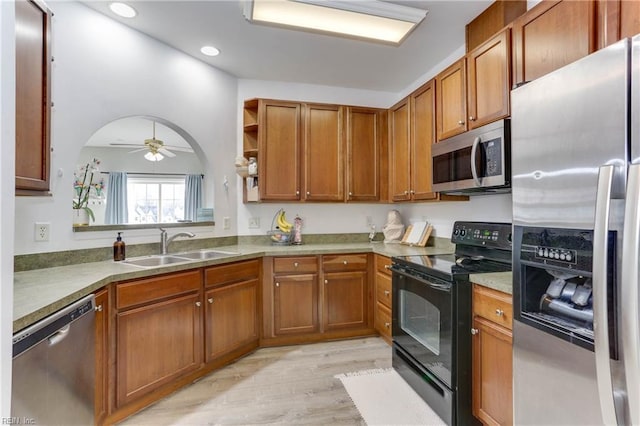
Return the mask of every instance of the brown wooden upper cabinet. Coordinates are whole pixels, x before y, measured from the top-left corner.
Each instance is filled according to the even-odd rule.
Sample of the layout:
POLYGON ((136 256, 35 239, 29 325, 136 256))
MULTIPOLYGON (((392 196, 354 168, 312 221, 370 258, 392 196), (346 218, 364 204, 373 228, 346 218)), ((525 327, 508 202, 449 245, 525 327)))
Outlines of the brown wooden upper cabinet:
POLYGON ((380 197, 380 154, 384 133, 386 117, 380 109, 257 99, 245 101, 244 110, 243 151, 245 157, 258 157, 258 198, 249 197, 244 184, 244 201, 320 201, 333 202, 356 201, 378 201, 380 197))
POLYGON ((302 105, 298 103, 278 101, 263 101, 259 107, 258 129, 258 164, 259 182, 258 187, 260 200, 285 201, 295 201, 300 200, 300 178, 301 174, 300 159, 300 142, 302 105))
POLYGON ((595 51, 597 46, 597 35, 596 24, 597 2, 592 0, 576 1, 562 0, 546 0, 541 2, 513 22, 513 40, 514 84, 530 81, 575 61, 595 51))
POLYGON ((344 200, 344 112, 344 108, 337 105, 316 105, 310 104, 305 106, 303 158, 304 182, 303 200, 312 201, 340 201, 344 200))
POLYGON ((468 128, 473 129, 505 117, 509 116, 510 112, 509 94, 511 86, 511 29, 507 28, 467 54, 467 86, 468 128))
POLYGON ((16 125, 15 129, 16 143, 15 180, 16 195, 48 195, 50 187, 50 112, 51 102, 50 91, 51 69, 51 12, 41 0, 16 0, 15 11, 16 30, 16 125))
POLYGON ((598 48, 605 47, 621 39, 633 36, 640 33, 640 1, 634 0, 600 0, 598 3, 598 23, 599 27, 604 29, 599 35, 598 48))
POLYGON ((386 117, 379 108, 347 107, 347 134, 346 201, 379 201, 381 197, 381 172, 380 168, 382 145, 385 137, 386 117))
POLYGON ((427 200, 437 199, 437 194, 432 191, 431 145, 435 142, 435 80, 430 80, 407 97, 392 107, 389 112, 390 151, 390 194, 392 201, 427 200))
POLYGON ((438 141, 451 137, 464 132, 467 130, 466 112, 467 112, 466 99, 466 73, 465 58, 461 58, 436 76, 436 93, 437 105, 436 109, 437 123, 437 137, 438 141))

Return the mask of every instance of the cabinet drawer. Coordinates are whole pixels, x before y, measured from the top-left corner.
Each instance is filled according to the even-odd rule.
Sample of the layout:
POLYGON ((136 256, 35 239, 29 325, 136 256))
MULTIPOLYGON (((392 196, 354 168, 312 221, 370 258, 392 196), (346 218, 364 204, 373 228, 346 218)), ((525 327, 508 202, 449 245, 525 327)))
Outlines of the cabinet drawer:
POLYGON ((273 273, 312 273, 318 271, 317 257, 313 256, 307 256, 305 257, 280 257, 274 258, 273 273))
POLYGON ((326 272, 335 271, 343 271, 366 270, 367 266, 367 254, 351 254, 347 255, 330 255, 322 257, 323 270, 326 272))
POLYGON ((199 270, 195 270, 186 272, 121 283, 116 286, 116 309, 122 309, 155 301, 182 294, 199 291, 201 284, 201 275, 199 270))
POLYGON ((500 325, 508 329, 512 329, 513 310, 512 307, 512 296, 508 294, 494 290, 475 284, 474 283, 473 298, 473 312, 475 316, 479 316, 485 318, 490 321, 500 325))
POLYGON ((218 285, 227 284, 235 282, 251 280, 259 278, 259 260, 253 260, 240 262, 212 267, 205 269, 204 274, 204 279, 205 285, 209 287, 218 285))
POLYGON ((382 304, 391 309, 392 294, 391 296, 392 282, 391 277, 377 271, 375 283, 376 287, 376 298, 377 302, 382 304))
POLYGON ((375 266, 377 271, 381 273, 386 275, 391 276, 391 272, 389 268, 391 267, 391 259, 388 257, 383 256, 379 255, 375 255, 375 266))
POLYGON ((375 320, 375 329, 382 335, 391 338, 391 311, 386 307, 379 303, 376 305, 375 320))

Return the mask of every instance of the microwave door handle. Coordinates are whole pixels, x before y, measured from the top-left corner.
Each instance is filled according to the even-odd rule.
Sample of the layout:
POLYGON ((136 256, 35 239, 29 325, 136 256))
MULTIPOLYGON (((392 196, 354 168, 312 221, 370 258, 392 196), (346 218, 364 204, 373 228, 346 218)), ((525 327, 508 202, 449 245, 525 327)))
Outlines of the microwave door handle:
POLYGON ((640 316, 638 279, 640 272, 638 261, 640 254, 640 208, 639 204, 640 186, 640 165, 634 164, 629 167, 625 213, 622 253, 621 290, 622 312, 621 337, 624 354, 625 370, 631 424, 640 424, 640 316))
POLYGON ((614 172, 614 166, 606 165, 599 168, 596 199, 593 244, 593 274, 592 278, 593 286, 594 338, 594 347, 598 392, 603 420, 606 425, 618 425, 615 406, 610 361, 608 322, 607 286, 608 254, 608 227, 610 212, 610 203, 614 172))
POLYGON ((474 181, 477 186, 481 186, 482 185, 481 181, 478 176, 476 165, 476 159, 477 149, 481 139, 480 137, 476 137, 473 142, 470 161, 471 161, 471 170, 472 176, 474 181))

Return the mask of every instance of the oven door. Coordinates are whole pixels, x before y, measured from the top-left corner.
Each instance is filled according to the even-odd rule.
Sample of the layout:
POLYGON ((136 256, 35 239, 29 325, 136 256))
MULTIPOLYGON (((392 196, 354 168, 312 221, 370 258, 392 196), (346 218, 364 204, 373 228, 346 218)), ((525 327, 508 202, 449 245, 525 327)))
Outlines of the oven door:
POLYGON ((450 388, 452 381, 452 283, 436 278, 430 278, 422 276, 415 276, 409 273, 392 267, 393 314, 392 323, 392 331, 393 341, 399 346, 419 364, 435 376, 450 388))

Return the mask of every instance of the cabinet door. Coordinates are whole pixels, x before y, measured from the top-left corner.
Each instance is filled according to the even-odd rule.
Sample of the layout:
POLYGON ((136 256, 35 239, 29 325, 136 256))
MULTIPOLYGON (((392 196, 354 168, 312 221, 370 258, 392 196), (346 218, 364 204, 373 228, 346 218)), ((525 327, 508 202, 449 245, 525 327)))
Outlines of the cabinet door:
POLYGON ((275 276, 273 289, 274 293, 274 335, 312 333, 318 331, 318 283, 317 274, 305 274, 303 275, 289 275, 275 276))
POLYGON ((259 177, 258 187, 261 200, 285 200, 294 201, 300 199, 300 135, 301 105, 297 103, 270 101, 261 101, 259 123, 259 165, 258 169, 259 177))
POLYGON ((388 117, 389 123, 390 145, 390 194, 393 201, 405 201, 411 199, 410 167, 411 163, 410 134, 410 107, 409 98, 405 98, 390 109, 388 117))
POLYGON ((16 32, 15 44, 16 68, 15 80, 16 94, 16 118, 15 135, 16 139, 15 184, 17 195, 32 195, 47 194, 50 188, 49 182, 50 168, 50 111, 51 25, 51 12, 42 1, 19 0, 15 2, 15 15, 16 27, 21 30, 16 32))
POLYGON ((109 306, 108 289, 103 289, 96 293, 95 298, 95 304, 96 308, 95 317, 95 399, 94 424, 101 424, 107 414, 108 408, 108 373, 109 333, 109 306))
POLYGON ((562 0, 564 1, 543 1, 513 22, 514 61, 514 84, 533 80, 552 71, 562 67, 593 52, 596 46, 595 14, 596 10, 595 1, 590 0, 580 1, 562 0))
POLYGON ((258 339, 258 317, 257 313, 258 293, 258 280, 251 280, 221 287, 210 290, 205 293, 205 316, 206 336, 205 340, 206 362, 209 362, 222 355, 258 339))
POLYGON ((411 193, 413 200, 431 200, 437 198, 437 194, 432 191, 432 165, 431 148, 436 139, 435 119, 435 81, 431 80, 410 95, 411 129, 410 137, 411 143, 411 193))
POLYGON ((513 421, 512 408, 512 335, 511 331, 481 317, 475 316, 473 322, 473 327, 475 331, 472 342, 473 372, 472 379, 473 397, 472 404, 473 414, 485 424, 490 425, 511 425, 513 421))
POLYGON ((380 197, 379 175, 380 137, 380 115, 378 110, 369 108, 357 108, 349 107, 347 111, 347 201, 378 201, 380 197))
POLYGON ((509 96, 511 85, 511 66, 510 59, 511 55, 510 30, 506 29, 471 52, 467 55, 468 79, 468 112, 469 128, 472 129, 508 116, 510 111, 509 96))
POLYGON ((203 338, 200 293, 168 299, 162 302, 154 303, 118 313, 116 318, 117 334, 116 362, 117 366, 116 396, 118 408, 200 367, 203 355, 202 346, 203 338))
POLYGON ((466 78, 465 59, 462 58, 437 75, 436 80, 437 88, 436 92, 437 102, 437 131, 438 141, 460 134, 467 130, 466 119, 466 78))
POLYGON ((305 105, 304 134, 304 184, 303 199, 311 201, 344 201, 344 166, 343 107, 335 105, 305 105))
POLYGON ((598 48, 602 48, 614 43, 624 38, 633 36, 640 33, 640 2, 636 0, 601 0, 597 2, 599 23, 598 29, 604 29, 599 34, 598 48))
POLYGON ((367 326, 368 314, 368 302, 367 273, 364 271, 355 271, 351 272, 335 272, 325 274, 323 293, 323 331, 329 331, 338 329, 353 328, 361 328, 367 326))

